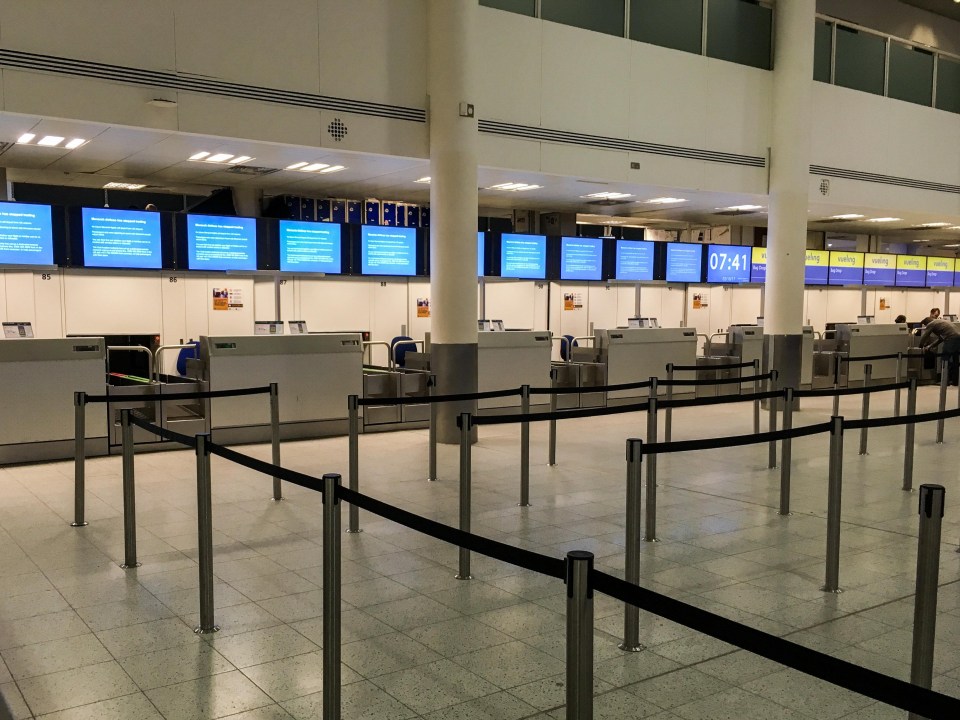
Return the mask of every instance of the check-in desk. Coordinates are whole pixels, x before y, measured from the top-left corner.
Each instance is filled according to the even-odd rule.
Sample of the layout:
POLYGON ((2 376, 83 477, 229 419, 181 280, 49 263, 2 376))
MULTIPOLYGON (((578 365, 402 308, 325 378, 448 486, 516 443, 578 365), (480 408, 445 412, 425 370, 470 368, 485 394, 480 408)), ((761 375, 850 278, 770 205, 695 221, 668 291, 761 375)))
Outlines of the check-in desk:
MULTIPOLYGON (((729 327, 727 335, 729 343, 732 347, 732 354, 738 358, 737 362, 751 363, 757 361, 758 367, 762 367, 764 344, 764 335, 762 327, 755 325, 734 325, 729 327)), ((744 369, 743 374, 748 375, 753 373, 748 369, 744 369)))
MULTIPOLYGON (((347 396, 352 395, 363 396, 363 369, 361 335, 347 333, 323 335, 200 337, 200 352, 204 380, 212 391, 264 386, 276 381, 279 387, 280 429, 282 438, 306 438, 345 433, 347 428, 347 396)), ((217 442, 259 442, 269 439, 269 400, 267 394, 217 399, 209 400, 212 438, 217 442)))
MULTIPOLYGON (((598 358, 606 367, 606 382, 610 385, 637 382, 653 377, 666 378, 666 364, 696 367, 697 337, 695 328, 622 328, 613 330, 596 330, 594 334, 598 358)), ((612 401, 629 401, 647 396, 647 389, 622 390, 608 393, 608 403, 616 404, 612 401)), ((695 379, 696 371, 677 371, 674 379, 695 379)), ((675 397, 681 397, 693 391, 688 387, 677 387, 674 393, 675 397)), ((664 395, 667 389, 661 385, 658 393, 664 395)))
MULTIPOLYGON (((73 458, 75 423, 74 392, 82 391, 92 395, 103 394, 106 356, 105 344, 102 338, 86 337, 65 339, 29 339, 0 341, 0 384, 3 396, 0 424, 0 464, 73 458)), ((86 410, 86 446, 88 455, 102 455, 107 453, 107 429, 102 405, 87 405, 86 410)))
MULTIPOLYGON (((910 343, 909 331, 906 324, 836 324, 837 351, 849 357, 857 357, 903 353, 906 357, 910 343)), ((887 359, 845 363, 841 365, 841 384, 862 384, 864 380, 864 366, 868 363, 872 365, 872 380, 892 381, 896 378, 897 359, 887 359)), ((907 377, 904 370, 903 377, 907 377)))
MULTIPOLYGON (((509 331, 505 332, 478 332, 478 391, 483 392, 515 388, 525 385, 542 388, 550 386, 551 355, 552 351, 551 336, 548 331, 509 331)), ((478 409, 512 407, 519 407, 521 402, 519 396, 478 400, 478 409)), ((548 396, 534 396, 530 405, 548 403, 548 396)))

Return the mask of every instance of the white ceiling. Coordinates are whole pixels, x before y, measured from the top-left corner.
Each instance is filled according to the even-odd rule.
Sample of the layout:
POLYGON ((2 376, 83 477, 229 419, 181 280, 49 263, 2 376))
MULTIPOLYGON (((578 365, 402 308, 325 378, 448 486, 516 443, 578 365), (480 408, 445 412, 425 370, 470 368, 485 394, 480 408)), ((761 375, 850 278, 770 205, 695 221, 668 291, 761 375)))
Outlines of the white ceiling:
MULTIPOLYGON (((15 144, 0 154, 0 167, 8 167, 8 180, 99 188, 109 181, 143 182, 156 191, 204 195, 221 186, 260 188, 267 194, 300 194, 319 197, 374 198, 425 204, 429 202, 429 186, 414 181, 429 174, 429 163, 425 160, 192 135, 161 130, 139 129, 0 113, 0 143, 12 142, 25 132, 85 139, 90 142, 73 151, 15 144), (201 151, 250 155, 255 159, 243 164, 279 170, 270 174, 252 177, 228 172, 229 166, 190 161, 186 158, 201 151), (346 171, 322 175, 281 169, 300 161, 346 165, 346 171)), ((767 223, 765 196, 680 190, 676 188, 601 182, 590 178, 575 178, 483 168, 479 172, 481 214, 507 214, 514 209, 582 213, 581 221, 674 228, 731 224, 763 226, 767 223), (626 192, 632 196, 617 204, 599 205, 581 196, 604 191, 626 192), (504 192, 485 188, 504 182, 523 182, 543 186, 527 192, 504 192), (764 206, 760 211, 735 216, 717 215, 718 209, 745 204, 764 206), (668 206, 647 205, 642 201, 665 196, 686 198, 687 202, 668 206)), ((823 203, 810 207, 810 228, 853 234, 879 234, 944 243, 960 242, 960 231, 911 229, 928 222, 946 222, 960 226, 960 217, 931 217, 902 208, 847 207, 823 203), (902 221, 880 225, 863 222, 822 222, 828 217, 854 212, 868 217, 896 216, 902 221)))
POLYGON ((952 0, 902 0, 903 2, 935 13, 960 22, 960 5, 952 0))

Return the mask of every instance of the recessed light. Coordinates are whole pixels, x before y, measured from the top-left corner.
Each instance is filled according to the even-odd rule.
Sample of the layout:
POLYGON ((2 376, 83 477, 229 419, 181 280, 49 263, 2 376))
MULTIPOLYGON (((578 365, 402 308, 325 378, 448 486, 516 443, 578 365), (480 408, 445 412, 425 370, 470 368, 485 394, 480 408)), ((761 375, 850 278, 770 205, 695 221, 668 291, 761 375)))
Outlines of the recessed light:
POLYGON ((893 217, 880 217, 878 218, 871 218, 866 221, 868 222, 879 223, 896 222, 901 220, 901 218, 893 217))
POLYGON ((303 161, 292 164, 286 167, 287 170, 296 170, 304 167, 309 163, 303 161))
POLYGON ((489 190, 498 190, 510 192, 522 192, 541 188, 544 186, 517 182, 510 182, 506 183, 502 183, 485 188, 489 190))
POLYGON ((642 202, 646 204, 669 204, 687 202, 687 199, 682 198, 668 197, 659 197, 657 198, 650 199, 642 202))
POLYGON ((945 229, 952 230, 960 230, 960 225, 955 225, 957 226, 951 226, 945 229))
POLYGON ((611 200, 618 200, 634 196, 632 194, 616 192, 598 192, 581 196, 580 197, 584 199, 611 200))
POLYGON ((28 144, 33 141, 36 136, 34 133, 25 133, 18 138, 16 142, 19 144, 28 144))
POLYGON ((205 159, 205 162, 216 163, 223 163, 229 160, 234 157, 233 154, 225 153, 217 153, 205 159))
POLYGON ((843 214, 837 215, 827 218, 827 220, 850 220, 861 219, 865 217, 864 215, 860 214, 852 213, 847 214, 843 214))
POLYGON ((211 154, 208 152, 199 152, 187 158, 192 161, 199 161, 206 158, 211 154))
POLYGON ((329 164, 319 163, 313 163, 301 168, 301 171, 306 172, 315 172, 322 169, 329 167, 329 164))
POLYGON ((941 228, 948 227, 952 224, 948 222, 932 222, 928 223, 924 223, 918 226, 920 227, 927 228, 941 228))
POLYGON ((147 184, 142 184, 119 182, 108 182, 102 188, 105 189, 139 190, 145 188, 147 184))
POLYGON ((37 141, 37 145, 47 147, 55 147, 64 141, 65 138, 61 136, 54 136, 46 136, 37 141))
POLYGON ((234 158, 228 161, 228 164, 237 164, 245 162, 254 159, 250 156, 241 155, 234 158))
POLYGON ((931 241, 928 239, 918 239, 920 238, 912 240, 915 242, 922 243, 926 243, 931 241))
POLYGON ((345 166, 339 165, 333 165, 335 166, 328 167, 321 170, 320 171, 321 174, 325 174, 338 172, 346 169, 345 166))
POLYGON ((746 204, 747 205, 739 205, 731 206, 723 208, 716 208, 719 210, 737 212, 749 212, 763 209, 763 206, 746 204))
POLYGON ((947 244, 942 247, 946 248, 953 248, 960 247, 960 244, 955 243, 953 244, 947 244))
POLYGON ((77 148, 85 144, 87 140, 79 138, 75 138, 66 143, 65 148, 72 150, 77 148))
POLYGON ((430 176, 426 176, 418 179, 414 181, 415 183, 426 184, 430 184, 431 182, 431 178, 430 176))

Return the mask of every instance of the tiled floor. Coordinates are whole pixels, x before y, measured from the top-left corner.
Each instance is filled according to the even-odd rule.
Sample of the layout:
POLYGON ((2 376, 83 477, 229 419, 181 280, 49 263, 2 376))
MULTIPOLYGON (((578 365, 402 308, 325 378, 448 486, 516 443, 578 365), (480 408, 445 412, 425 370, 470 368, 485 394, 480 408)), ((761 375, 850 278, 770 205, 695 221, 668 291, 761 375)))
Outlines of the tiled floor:
MULTIPOLYGON (((88 462, 87 528, 72 529, 72 463, 0 468, 0 691, 16 717, 70 720, 231 718, 243 720, 320 717, 322 679, 321 502, 310 492, 286 486, 287 501, 272 503, 269 479, 214 458, 213 469, 217 622, 224 628, 214 636, 197 637, 196 497, 193 453, 140 454, 136 458, 140 569, 119 569, 123 553, 119 457, 88 462)), ((658 534, 663 542, 641 546, 643 585, 842 658, 903 678, 909 676, 918 497, 900 491, 903 429, 873 430, 869 456, 856 455, 856 433, 848 433, 845 451, 841 595, 822 594, 826 499, 826 435, 794 442, 793 516, 778 517, 779 473, 766 468, 767 448, 756 446, 660 457, 658 534)), ((564 591, 559 582, 475 555, 472 581, 455 580, 457 549, 362 513, 363 534, 343 536, 343 702, 345 719, 509 720, 564 717, 564 591)), ((904 714, 652 616, 641 615, 642 653, 625 654, 617 649, 624 615, 618 601, 596 597, 595 677, 597 718, 709 719, 902 718, 904 714)), ((559 467, 545 467, 546 426, 533 427, 532 508, 518 508, 518 427, 483 428, 474 454, 473 531, 557 557, 571 549, 592 550, 601 569, 621 574, 624 561, 624 439, 644 432, 644 417, 627 415, 566 422, 560 429, 559 467)), ((362 436, 362 490, 433 519, 457 522, 457 449, 441 446, 439 483, 425 482, 426 431, 362 436)), ((942 558, 935 688, 960 696, 960 555, 953 552, 960 533, 960 421, 948 422, 946 445, 934 445, 932 424, 917 429, 916 481, 944 482, 948 489, 942 558)), ((748 405, 676 411, 675 439, 750 432, 748 405)), ((346 471, 346 442, 339 439, 284 444, 284 465, 314 474, 346 471)), ((796 425, 825 421, 829 402, 812 400, 796 418, 796 425)), ((922 388, 919 410, 934 410, 936 389, 922 388)), ((886 395, 873 398, 875 414, 890 409, 886 395)), ((853 397, 842 404, 846 415, 858 414, 853 397)), ((251 447, 245 451, 267 458, 267 448, 251 447)))

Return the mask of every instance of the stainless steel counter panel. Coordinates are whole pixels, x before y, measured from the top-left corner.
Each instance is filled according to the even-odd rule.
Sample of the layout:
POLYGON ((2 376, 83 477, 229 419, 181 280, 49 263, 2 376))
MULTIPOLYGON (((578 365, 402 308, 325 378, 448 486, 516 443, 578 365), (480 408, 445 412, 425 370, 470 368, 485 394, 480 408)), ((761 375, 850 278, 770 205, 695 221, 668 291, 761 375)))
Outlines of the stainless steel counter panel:
MULTIPOLYGON (((595 330, 595 346, 599 350, 601 361, 606 363, 607 369, 606 383, 610 385, 640 381, 653 377, 666 378, 666 364, 695 366, 697 349, 696 328, 632 328, 628 329, 595 330)), ((608 394, 608 399, 647 397, 647 389, 614 391, 608 394)), ((695 379, 696 372, 676 372, 675 379, 695 379)), ((677 388, 674 396, 681 396, 690 392, 690 388, 677 388)), ((660 386, 659 395, 664 395, 667 389, 660 386)))
MULTIPOLYGON (((508 332, 478 332, 478 392, 517 388, 525 384, 533 387, 550 387, 551 337, 548 331, 514 331, 508 332)), ((517 396, 482 400, 478 402, 478 408, 520 407, 521 399, 517 396)), ((548 396, 538 396, 532 399, 531 403, 547 403, 548 396)))
MULTIPOLYGON (((103 394, 105 387, 105 344, 102 338, 87 337, 66 339, 29 339, 0 341, 0 386, 3 398, 0 426, 0 462, 6 463, 68 458, 73 456, 74 424, 74 392, 81 391, 91 394, 103 394)), ((88 405, 86 411, 87 454, 105 454, 107 430, 103 405, 88 405)))
MULTIPOLYGON (((278 382, 281 428, 282 437, 310 437, 344 431, 347 412, 347 397, 353 394, 362 396, 362 347, 360 334, 319 334, 292 336, 250 336, 200 337, 200 355, 204 365, 204 379, 208 381, 210 391, 265 386, 272 382, 278 382)), ((211 428, 217 438, 234 441, 254 441, 268 437, 269 401, 267 394, 232 398, 220 398, 210 401, 211 428)))
MULTIPOLYGON (((729 327, 728 332, 729 341, 734 347, 733 354, 739 357, 738 362, 752 362, 757 359, 762 366, 764 343, 764 333, 762 327, 755 325, 739 325, 729 327)), ((743 371, 744 375, 754 374, 748 369, 743 371)))
POLYGON ((808 389, 812 387, 813 381, 813 370, 814 360, 813 356, 814 346, 814 331, 812 326, 803 326, 802 331, 803 336, 802 343, 801 384, 802 389, 808 389))
MULTIPOLYGON (((850 357, 868 356, 901 353, 906 353, 910 343, 909 331, 905 324, 860 325, 854 324, 836 324, 836 334, 839 351, 848 353, 850 357)), ((893 380, 896 375, 896 359, 868 361, 872 366, 872 379, 877 380, 893 380)), ((862 383, 864 378, 864 362, 845 363, 847 382, 862 383)))

